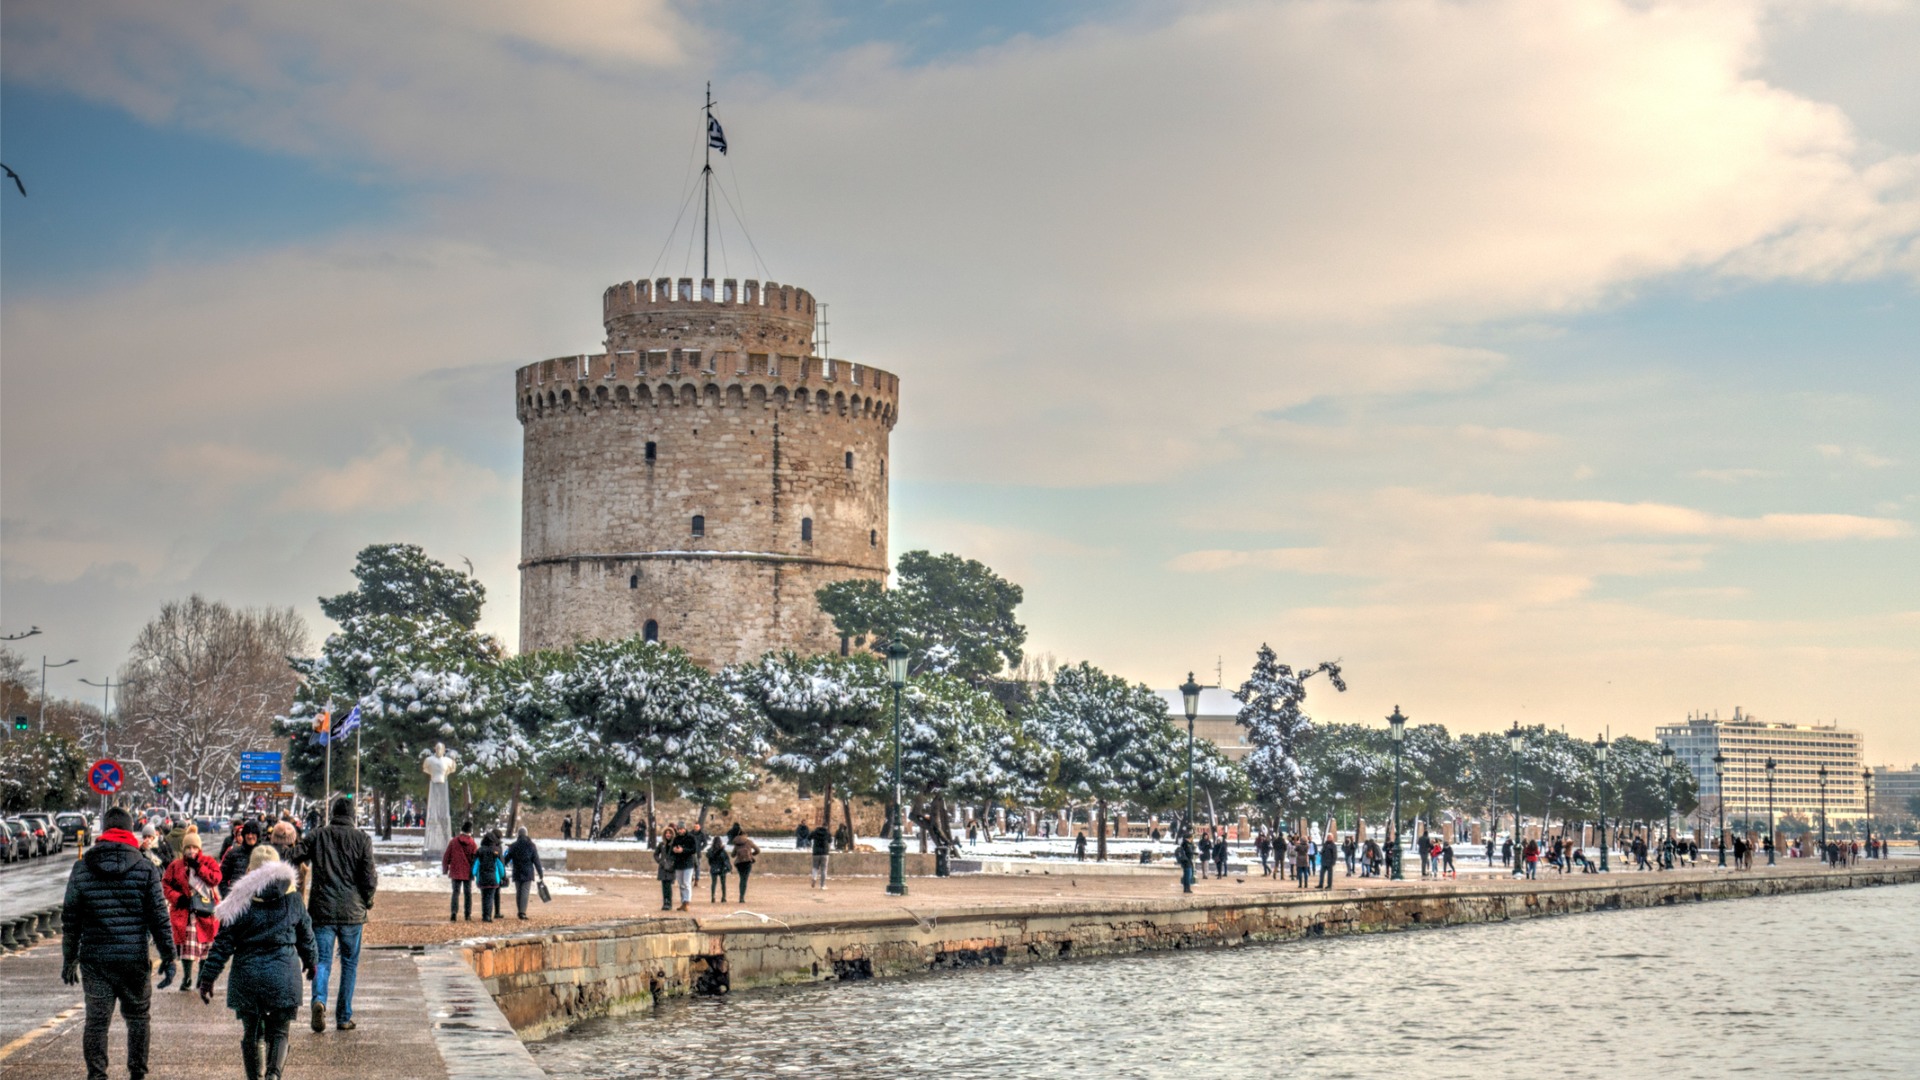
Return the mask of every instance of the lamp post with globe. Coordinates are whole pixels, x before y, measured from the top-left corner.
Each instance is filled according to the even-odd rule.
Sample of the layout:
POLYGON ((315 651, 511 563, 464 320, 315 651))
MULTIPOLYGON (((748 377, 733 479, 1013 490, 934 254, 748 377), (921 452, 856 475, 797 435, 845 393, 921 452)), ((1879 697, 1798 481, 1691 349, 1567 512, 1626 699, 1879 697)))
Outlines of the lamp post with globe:
POLYGON ((1599 776, 1600 799, 1599 872, 1609 872, 1609 842, 1607 824, 1607 805, 1608 795, 1607 772, 1606 768, 1609 750, 1608 742, 1603 735, 1598 737, 1593 745, 1599 776))
POLYGON ((903 820, 905 811, 902 754, 901 699, 908 672, 909 649, 896 640, 889 644, 886 655, 894 706, 894 801, 891 842, 889 846, 890 860, 889 882, 885 891, 890 895, 905 896, 908 891, 905 881, 905 861, 906 847, 903 830, 903 820))

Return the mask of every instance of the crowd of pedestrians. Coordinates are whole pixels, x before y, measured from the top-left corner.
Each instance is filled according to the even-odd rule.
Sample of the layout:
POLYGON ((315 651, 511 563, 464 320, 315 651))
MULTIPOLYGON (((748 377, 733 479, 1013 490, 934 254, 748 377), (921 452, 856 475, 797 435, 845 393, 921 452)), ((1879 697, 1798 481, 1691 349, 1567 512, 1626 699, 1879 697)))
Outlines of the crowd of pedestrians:
POLYGON ((336 1028, 351 1031, 354 981, 363 927, 377 884, 371 841, 355 823, 351 800, 336 800, 327 826, 305 830, 289 816, 272 823, 235 818, 217 858, 208 854, 195 822, 170 822, 164 832, 150 825, 135 833, 131 812, 116 805, 102 814, 101 833, 70 873, 62 909, 62 980, 82 986, 85 1009, 81 1048, 88 1080, 107 1080, 108 1034, 116 1010, 127 1028, 127 1071, 137 1080, 149 1072, 151 994, 180 976, 180 991, 195 990, 209 1004, 220 975, 227 973, 226 1003, 241 1023, 242 1068, 249 1080, 280 1080, 286 1063, 289 1027, 306 999, 314 1032, 324 1032, 329 981, 336 954, 340 971, 336 1028), (152 982, 154 954, 161 961, 159 982, 152 982))

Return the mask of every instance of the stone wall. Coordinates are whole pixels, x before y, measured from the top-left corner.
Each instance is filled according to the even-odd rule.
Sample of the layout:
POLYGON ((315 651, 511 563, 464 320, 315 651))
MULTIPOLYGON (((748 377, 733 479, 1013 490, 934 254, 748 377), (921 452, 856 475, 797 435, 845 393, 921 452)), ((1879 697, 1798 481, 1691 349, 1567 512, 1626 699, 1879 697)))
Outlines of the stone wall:
POLYGON ((1920 883, 1920 866, 1829 873, 1741 874, 1702 880, 1664 880, 1657 876, 1531 889, 1498 883, 1479 888, 1380 888, 1317 896, 1194 897, 1123 901, 1043 902, 1024 909, 1001 906, 941 910, 934 919, 889 912, 795 916, 783 922, 742 915, 718 919, 653 919, 474 943, 462 952, 522 1037, 541 1038, 586 1018, 648 1007, 661 995, 715 994, 762 986, 868 978, 980 966, 1042 962, 1069 957, 1291 940, 1306 937, 1500 921, 1583 912, 1869 886, 1920 883))
POLYGON ((830 651, 840 644, 813 597, 821 586, 854 577, 883 581, 888 571, 888 460, 890 431, 897 418, 898 379, 879 369, 813 356, 804 333, 811 325, 812 299, 800 290, 703 282, 711 301, 650 293, 645 282, 614 287, 606 298, 609 353, 544 360, 516 372, 516 409, 523 426, 523 520, 520 647, 523 651, 640 633, 652 621, 663 640, 714 666, 755 658, 768 650, 830 651))

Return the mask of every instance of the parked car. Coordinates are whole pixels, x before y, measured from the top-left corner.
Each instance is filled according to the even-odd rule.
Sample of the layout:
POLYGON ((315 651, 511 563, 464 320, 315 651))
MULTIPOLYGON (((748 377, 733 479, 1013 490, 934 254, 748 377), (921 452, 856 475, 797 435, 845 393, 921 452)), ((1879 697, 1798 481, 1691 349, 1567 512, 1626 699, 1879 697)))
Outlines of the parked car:
POLYGON ((85 846, 96 833, 86 813, 77 811, 57 813, 54 819, 61 832, 64 842, 85 846))
POLYGON ((57 853, 65 847, 65 836, 55 823, 51 814, 37 811, 22 812, 20 817, 45 838, 48 853, 57 853))
POLYGON ((30 828, 20 818, 7 818, 4 822, 14 841, 16 860, 34 857, 42 853, 30 828))
POLYGON ((9 864, 16 860, 16 844, 11 830, 0 824, 0 865, 9 864))

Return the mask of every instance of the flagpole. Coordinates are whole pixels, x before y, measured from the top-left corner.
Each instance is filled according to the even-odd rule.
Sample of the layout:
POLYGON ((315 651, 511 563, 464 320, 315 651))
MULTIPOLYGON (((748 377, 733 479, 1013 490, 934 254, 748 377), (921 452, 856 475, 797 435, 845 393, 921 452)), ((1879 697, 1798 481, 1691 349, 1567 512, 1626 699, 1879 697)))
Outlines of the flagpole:
POLYGON ((361 785, 361 728, 365 725, 361 722, 355 723, 354 772, 354 782, 353 803, 357 822, 357 813, 360 805, 361 785))
POLYGON ((710 237, 710 201, 712 181, 711 156, 712 144, 711 130, 712 126, 712 113, 711 81, 706 83, 705 123, 702 130, 702 138, 705 145, 705 163, 703 169, 703 282, 710 277, 709 259, 710 237))

